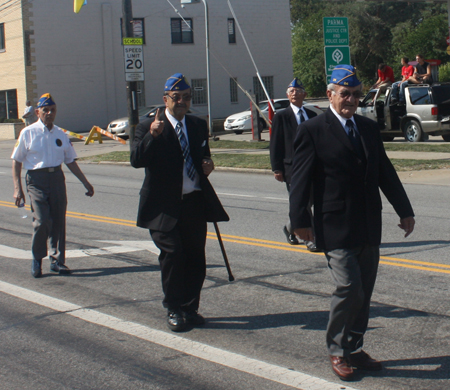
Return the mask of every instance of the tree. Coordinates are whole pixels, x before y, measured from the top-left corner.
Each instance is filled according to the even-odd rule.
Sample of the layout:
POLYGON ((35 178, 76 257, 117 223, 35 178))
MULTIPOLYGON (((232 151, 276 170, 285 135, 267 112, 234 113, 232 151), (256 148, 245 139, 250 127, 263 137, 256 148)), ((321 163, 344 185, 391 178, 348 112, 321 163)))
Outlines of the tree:
POLYGON ((310 96, 323 96, 326 88, 325 81, 322 17, 347 17, 349 21, 349 31, 351 58, 352 65, 356 66, 359 77, 365 85, 371 85, 377 77, 376 71, 379 63, 383 62, 392 66, 399 77, 400 75, 400 58, 405 55, 412 59, 420 52, 426 57, 447 60, 445 52, 445 38, 448 32, 446 19, 447 11, 444 5, 409 2, 384 2, 368 1, 364 2, 344 1, 327 1, 291 0, 292 45, 294 74, 302 80, 310 96))

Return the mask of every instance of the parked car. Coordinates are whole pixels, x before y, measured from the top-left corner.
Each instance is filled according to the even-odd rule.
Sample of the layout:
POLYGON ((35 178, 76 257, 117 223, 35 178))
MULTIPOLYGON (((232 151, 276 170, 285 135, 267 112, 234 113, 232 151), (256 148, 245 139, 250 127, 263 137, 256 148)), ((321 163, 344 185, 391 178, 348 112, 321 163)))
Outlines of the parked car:
POLYGON ((381 130, 381 134, 384 141, 390 141, 397 137, 403 136, 408 142, 417 142, 427 140, 429 135, 437 136, 440 135, 445 141, 450 142, 450 82, 430 85, 426 84, 415 84, 408 85, 405 89, 406 104, 402 105, 396 104, 391 104, 391 87, 387 88, 385 93, 381 93, 378 89, 371 90, 359 104, 357 113, 374 120, 379 124, 381 130))
MULTIPOLYGON (((129 128, 128 117, 123 117, 113 121, 109 123, 106 130, 122 138, 129 138, 129 128)), ((155 115, 158 108, 162 111, 166 109, 164 104, 159 104, 157 105, 153 105, 146 107, 140 108, 138 112, 140 122, 155 115)), ((203 115, 201 112, 194 108, 189 108, 188 114, 194 115, 202 118, 203 119, 207 120, 207 115, 203 115)))
MULTIPOLYGON (((249 110, 234 114, 227 117, 224 123, 224 131, 232 131, 237 134, 241 134, 245 131, 248 131, 252 129, 251 111, 249 110)), ((273 102, 274 108, 276 112, 281 111, 286 108, 290 105, 289 99, 285 98, 280 99, 274 99, 273 102)), ((268 118, 268 101, 266 100, 260 102, 258 106, 266 117, 268 118)), ((313 104, 304 103, 305 107, 319 114, 323 113, 320 107, 312 105, 313 104)), ((267 128, 266 121, 262 118, 260 118, 260 123, 259 125, 261 129, 267 128)))

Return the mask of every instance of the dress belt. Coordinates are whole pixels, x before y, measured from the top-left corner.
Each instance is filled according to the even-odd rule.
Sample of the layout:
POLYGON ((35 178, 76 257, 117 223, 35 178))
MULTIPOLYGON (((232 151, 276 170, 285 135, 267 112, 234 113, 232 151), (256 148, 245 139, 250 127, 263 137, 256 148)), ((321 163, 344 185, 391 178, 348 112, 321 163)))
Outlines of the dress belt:
POLYGON ((195 190, 195 191, 185 194, 183 194, 182 199, 185 200, 189 200, 194 198, 200 195, 201 191, 199 190, 195 190))
POLYGON ((58 166, 45 168, 36 169, 31 171, 39 171, 53 173, 51 172, 56 172, 61 170, 61 165, 58 166))

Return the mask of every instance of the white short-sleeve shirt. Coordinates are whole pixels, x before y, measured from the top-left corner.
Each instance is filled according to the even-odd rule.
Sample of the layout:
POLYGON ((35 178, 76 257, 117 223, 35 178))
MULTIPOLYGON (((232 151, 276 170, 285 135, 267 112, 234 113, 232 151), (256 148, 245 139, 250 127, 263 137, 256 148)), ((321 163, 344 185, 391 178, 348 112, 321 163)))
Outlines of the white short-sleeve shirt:
POLYGON ((40 119, 38 121, 27 127, 22 130, 13 151, 11 158, 23 164, 23 169, 32 170, 59 166, 63 163, 68 164, 73 162, 77 157, 76 153, 68 137, 58 126, 54 125, 51 130, 48 130, 40 119))

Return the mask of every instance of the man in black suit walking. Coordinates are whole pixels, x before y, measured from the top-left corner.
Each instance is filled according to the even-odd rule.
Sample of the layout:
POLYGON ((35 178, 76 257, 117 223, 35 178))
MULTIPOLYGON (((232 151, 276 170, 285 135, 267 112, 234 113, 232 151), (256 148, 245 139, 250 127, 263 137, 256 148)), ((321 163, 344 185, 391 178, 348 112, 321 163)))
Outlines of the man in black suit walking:
POLYGON ((137 125, 130 158, 132 167, 139 168, 145 167, 145 177, 140 193, 140 199, 137 222, 137 226, 148 229, 155 244, 161 251, 159 258, 164 296, 163 305, 168 311, 167 325, 173 331, 184 331, 188 325, 194 326, 203 324, 205 320, 198 312, 201 291, 206 273, 205 249, 207 226, 206 222, 228 221, 229 219, 207 177, 215 167, 210 157, 207 123, 203 120, 186 114, 190 108, 191 90, 186 78, 179 72, 167 79, 163 98, 167 109, 161 114, 158 109, 154 118, 145 121, 137 125))
MULTIPOLYGON (((273 119, 270 143, 270 154, 272 169, 276 180, 280 182, 285 182, 288 192, 290 191, 291 176, 292 170, 292 160, 294 152, 294 140, 299 124, 317 115, 316 113, 303 107, 303 101, 306 96, 306 92, 301 82, 296 77, 290 84, 286 92, 288 98, 290 102, 290 106, 275 115, 273 119)), ((289 220, 283 228, 283 231, 286 236, 288 242, 292 245, 296 245, 300 244, 291 227, 289 220)), ((304 243, 310 251, 318 251, 313 241, 309 241, 304 243)))
POLYGON ((357 79, 354 67, 349 65, 339 65, 333 71, 327 93, 331 105, 326 113, 303 123, 299 128, 294 144, 295 149, 290 198, 290 219, 296 235, 305 240, 315 240, 318 247, 323 248, 336 289, 332 296, 329 321, 327 329, 327 345, 333 372, 343 380, 351 380, 354 374, 353 367, 363 370, 382 370, 382 364, 362 350, 364 335, 367 329, 371 297, 376 278, 379 261, 379 247, 381 239, 381 224, 382 204, 379 191, 380 188, 401 219, 399 227, 405 231, 405 238, 413 231, 415 222, 412 208, 402 185, 384 149, 378 126, 374 121, 355 114, 361 94, 361 82, 357 79), (312 189, 314 199, 314 230, 307 210, 312 189))

